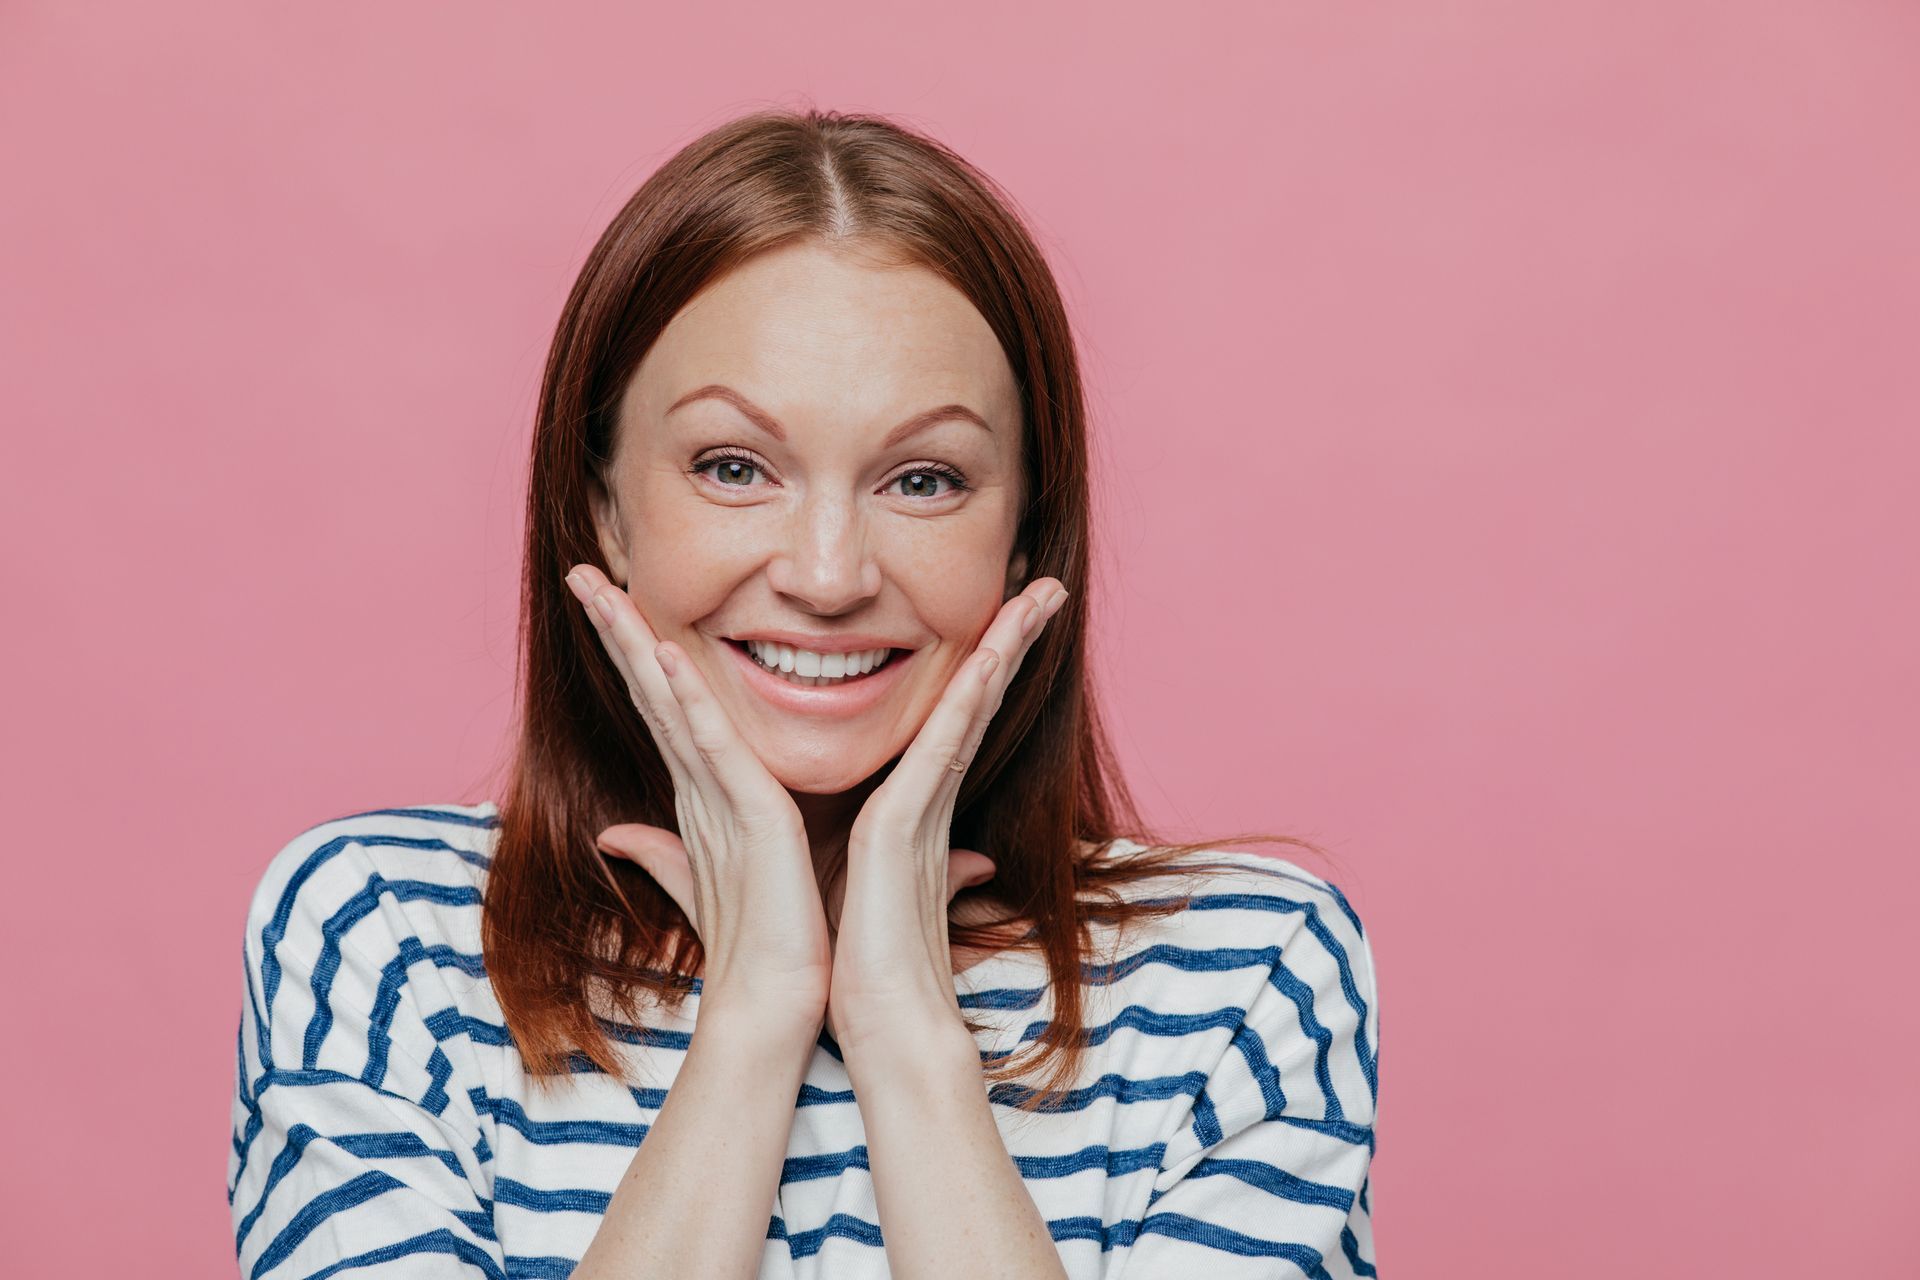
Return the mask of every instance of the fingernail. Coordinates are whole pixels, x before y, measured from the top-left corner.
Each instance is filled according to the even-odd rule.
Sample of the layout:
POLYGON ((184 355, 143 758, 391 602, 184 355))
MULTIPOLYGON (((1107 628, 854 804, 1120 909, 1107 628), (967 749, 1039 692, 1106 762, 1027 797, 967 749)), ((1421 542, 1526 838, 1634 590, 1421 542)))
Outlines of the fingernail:
POLYGON ((1063 589, 1051 599, 1046 607, 1049 617, 1058 610, 1070 594, 1067 590, 1063 589))
POLYGON ((1046 611, 1045 607, 1036 603, 1028 606, 1026 613, 1021 625, 1023 635, 1031 635, 1046 611))
POLYGON ((570 589, 576 596, 584 601, 585 595, 583 579, 578 571, 568 573, 565 580, 570 589))
POLYGON ((593 597, 593 606, 607 623, 611 624, 615 618, 614 610, 611 602, 603 592, 593 597))
POLYGON ((677 661, 667 647, 663 644, 656 647, 654 654, 666 674, 670 677, 678 674, 679 668, 677 661))

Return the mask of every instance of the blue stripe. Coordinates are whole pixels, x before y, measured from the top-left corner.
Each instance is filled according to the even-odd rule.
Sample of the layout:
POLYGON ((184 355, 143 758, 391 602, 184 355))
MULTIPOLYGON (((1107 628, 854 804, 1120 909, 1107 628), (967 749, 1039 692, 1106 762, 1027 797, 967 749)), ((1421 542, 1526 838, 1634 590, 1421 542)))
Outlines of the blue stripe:
POLYGON ((251 1274, 254 1280, 280 1264, 315 1230, 327 1219, 394 1190, 404 1189, 405 1184, 388 1174, 374 1171, 362 1175, 307 1202, 280 1232, 257 1260, 251 1274))
POLYGON ((506 1260, 507 1280, 567 1280, 579 1263, 574 1259, 555 1257, 530 1257, 508 1256, 506 1260))
POLYGON ((428 1158, 437 1160, 453 1175, 464 1180, 467 1175, 454 1152, 431 1146, 416 1134, 403 1132, 373 1132, 335 1136, 328 1140, 350 1154, 363 1159, 428 1158))
POLYGON ((1249 1257, 1279 1257, 1290 1261, 1309 1276, 1326 1280, 1322 1254, 1308 1246, 1292 1243, 1270 1241, 1246 1235, 1219 1225, 1178 1213, 1151 1212, 1139 1223, 1136 1238, 1149 1234, 1158 1234, 1231 1254, 1249 1257))
POLYGON ((1349 1225, 1342 1228, 1341 1239, 1342 1252, 1354 1274, 1361 1277, 1377 1277, 1377 1268, 1362 1256, 1357 1237, 1349 1225))
POLYGON ((278 988, 280 971, 276 954, 277 945, 283 940, 300 890, 322 866, 348 847, 396 847, 453 854, 462 860, 484 868, 489 862, 484 855, 437 840, 395 836, 369 832, 335 837, 318 846, 291 875, 283 889, 272 917, 262 933, 263 949, 262 971, 266 1007, 270 1010, 278 988))
POLYGON ((276 1155, 259 1198, 254 1207, 242 1220, 236 1231, 236 1249, 242 1247, 255 1222, 263 1211, 272 1192, 278 1184, 298 1162, 307 1144, 318 1133, 306 1124, 295 1125, 288 1131, 286 1143, 276 1155))
MULTIPOLYGON (((244 1012, 237 1022, 235 1035, 237 1096, 239 1101, 251 1110, 254 1104, 254 1100, 249 1084, 249 1075, 245 1055, 245 1031, 246 1017, 244 1012)), ((249 965, 247 972, 249 986, 251 986, 251 969, 249 965)))
POLYGON ((818 1253, 829 1238, 836 1237, 849 1240, 878 1249, 884 1248, 879 1227, 855 1216, 843 1213, 835 1213, 819 1228, 786 1235, 784 1222, 779 1224, 779 1235, 770 1227, 768 1238, 785 1238, 792 1257, 796 1260, 818 1253))
POLYGON ((450 1229, 442 1228, 397 1243, 348 1257, 310 1274, 305 1280, 322 1280, 346 1270, 375 1266, 402 1258, 430 1254, 449 1254, 479 1269, 490 1280, 507 1280, 507 1274, 486 1250, 457 1236, 450 1229))
MULTIPOLYGON (((1081 1036, 1084 1044, 1091 1048, 1103 1045, 1119 1030, 1131 1029, 1150 1036, 1179 1039, 1215 1029, 1236 1030, 1244 1020, 1245 1010, 1232 1006, 1225 1006, 1208 1012, 1191 1014, 1163 1013, 1144 1005, 1131 1003, 1119 1009, 1107 1023, 1082 1028, 1081 1036)), ((1043 1019, 1028 1024, 1015 1041, 1016 1045, 1040 1038, 1051 1023, 1043 1019)), ((995 1056, 1005 1056, 1013 1051, 1005 1050, 995 1056)))
POLYGON ((1223 1139, 1224 1133, 1209 1089, 1204 1084, 1196 1096, 1192 1109, 1190 1124, 1198 1147, 1203 1150, 1211 1148, 1223 1139))
MULTIPOLYGON (((310 1143, 318 1139, 361 1159, 378 1159, 423 1157, 437 1159, 457 1178, 465 1180, 465 1173, 454 1153, 429 1146, 417 1135, 403 1132, 354 1134, 325 1137, 306 1124, 296 1124, 288 1130, 285 1144, 277 1154, 255 1207, 244 1218, 236 1231, 236 1247, 243 1244, 276 1187, 299 1163, 310 1143)), ((491 1238, 491 1223, 475 1233, 491 1238)))
MULTIPOLYGON (((1114 1073, 1106 1073, 1084 1088, 1069 1090, 1051 1105, 1040 1109, 1048 1114, 1082 1110, 1096 1102, 1109 1098, 1125 1103, 1146 1100, 1158 1100, 1186 1094, 1196 1094, 1204 1086, 1206 1078, 1203 1072, 1194 1071, 1175 1076, 1152 1077, 1136 1080, 1114 1073)), ((1021 1085, 1003 1082, 995 1085, 989 1090, 989 1101, 1015 1107, 1038 1096, 1038 1091, 1021 1085)))
POLYGON ((1342 1121, 1333 1121, 1285 1115, 1273 1118, 1277 1121, 1321 1136, 1333 1138, 1357 1146, 1366 1146, 1371 1153, 1375 1148, 1375 1132, 1371 1126, 1342 1121))
POLYGON ((1114 1247, 1113 1240, 1118 1228, 1107 1228, 1099 1218, 1081 1215, 1065 1218, 1048 1220, 1047 1225, 1050 1235, 1056 1243, 1076 1241, 1096 1241, 1100 1243, 1103 1253, 1114 1247))
POLYGON ((363 888, 334 912, 322 926, 323 945, 311 972, 310 983, 315 1005, 305 1036, 303 1066, 316 1067, 319 1053, 334 1019, 328 998, 342 960, 342 937, 377 907, 382 897, 390 896, 397 902, 425 901, 448 906, 479 906, 483 899, 480 890, 472 885, 445 885, 419 880, 388 880, 378 871, 371 875, 363 888))
POLYGON ((424 946, 415 935, 400 939, 398 954, 383 968, 371 1015, 368 1033, 368 1059, 361 1077, 376 1086, 384 1080, 390 1047, 392 1019, 400 1003, 411 967, 422 962, 432 962, 436 967, 457 969, 468 976, 478 979, 485 976, 483 956, 462 952, 449 945, 424 946))
POLYGON ((493 1225, 491 1202, 483 1202, 484 1207, 478 1210, 450 1210, 451 1214, 475 1235, 484 1240, 498 1243, 498 1238, 493 1225))
POLYGON ((650 1127, 642 1124, 596 1121, 536 1121, 529 1118, 520 1103, 504 1098, 486 1098, 485 1110, 499 1122, 521 1134, 527 1141, 539 1145, 581 1143, 637 1147, 650 1127))
MULTIPOLYGON (((1269 895, 1253 894, 1219 894, 1196 898, 1193 905, 1200 910, 1249 909, 1288 912, 1299 911, 1304 914, 1304 926, 1319 942, 1336 964, 1346 998, 1358 1016, 1356 1046, 1362 1070, 1368 1081, 1373 1098, 1377 1104, 1377 1063, 1367 1035, 1368 1006, 1356 983, 1349 954, 1321 918, 1318 904, 1269 895)), ((1356 934, 1364 938, 1364 931, 1346 898, 1333 886, 1328 884, 1342 910, 1354 927, 1356 934)))
POLYGON ((1304 1179, 1270 1163, 1253 1159, 1205 1157, 1185 1174, 1182 1181, 1209 1176, 1228 1176, 1280 1198, 1304 1204, 1330 1206, 1350 1214, 1355 1200, 1354 1193, 1343 1188, 1304 1179))
POLYGON ((455 826, 492 830, 500 825, 499 814, 472 815, 449 808, 416 806, 373 809, 343 816, 329 821, 350 821, 368 817, 391 816, 440 822, 455 826))
POLYGON ((1083 973, 1094 985, 1110 985, 1123 979, 1148 964, 1158 963, 1189 972, 1215 973, 1253 966, 1268 967, 1278 949, 1274 947, 1235 947, 1191 948, 1162 943, 1149 945, 1111 964, 1101 965, 1082 962, 1083 973))
POLYGON ((445 1087, 452 1074, 452 1063, 437 1045, 427 1063, 431 1085, 420 1101, 420 1105, 437 1116, 443 1114, 450 1100, 445 1087))
MULTIPOLYGON (((1289 998, 1296 1007, 1302 1032, 1315 1041, 1315 1075, 1325 1099, 1326 1119, 1335 1122, 1345 1121, 1344 1109, 1331 1077, 1332 1032, 1314 1015, 1313 989, 1289 970, 1284 963, 1276 962, 1269 982, 1289 998)), ((1246 1059, 1249 1069, 1260 1083, 1267 1102, 1266 1116, 1273 1119, 1283 1113, 1285 1095, 1280 1085, 1277 1070, 1271 1066, 1262 1037, 1247 1024, 1233 1042, 1246 1059)))
POLYGON ((462 1036, 466 1037, 473 1043, 497 1046, 510 1046, 514 1044, 509 1029, 503 1024, 493 1022, 467 1014, 456 1007, 450 1007, 426 1016, 423 1022, 439 1043, 462 1036))
POLYGON ((243 938, 243 961, 245 972, 248 1004, 243 1011, 243 1029, 249 1013, 254 1024, 256 1057, 263 1073, 272 1067, 268 1024, 265 1017, 265 1011, 254 981, 254 966, 243 938))
POLYGON ((690 1045, 692 1033, 666 1028, 628 1024, 598 1016, 594 1019, 602 1031, 615 1041, 623 1044, 661 1048, 684 1052, 690 1045))
POLYGON ((1157 1169, 1164 1156, 1166 1143, 1160 1142, 1144 1147, 1114 1149, 1098 1144, 1086 1146, 1074 1153, 1046 1156, 1013 1156, 1014 1163, 1024 1179, 1067 1177, 1089 1168, 1103 1168, 1108 1177, 1126 1176, 1144 1169, 1157 1169))
POLYGON ((495 1180, 495 1202, 543 1213, 562 1212, 578 1212, 599 1215, 604 1214, 610 1201, 610 1193, 584 1189, 537 1189, 510 1178, 500 1177, 495 1180))
POLYGON ((782 1187, 795 1183, 835 1177, 850 1168, 871 1171, 867 1146, 861 1144, 840 1152, 826 1152, 784 1159, 779 1182, 782 1187))
MULTIPOLYGON (((320 1070, 313 1071, 269 1070, 255 1080, 256 1097, 270 1087, 310 1087, 333 1084, 345 1084, 365 1088, 365 1082, 339 1072, 320 1070)), ((253 1144, 263 1129, 264 1120, 256 1105, 240 1139, 240 1158, 231 1182, 236 1186, 245 1170, 253 1144)), ((376 1087, 375 1092, 386 1098, 393 1099, 410 1107, 416 1105, 413 1099, 376 1087)))
POLYGON ((263 1117, 257 1108, 250 1112, 242 1134, 238 1136, 239 1159, 235 1168, 229 1189, 229 1202, 231 1205, 234 1190, 245 1171, 253 1142, 263 1128, 263 1117))

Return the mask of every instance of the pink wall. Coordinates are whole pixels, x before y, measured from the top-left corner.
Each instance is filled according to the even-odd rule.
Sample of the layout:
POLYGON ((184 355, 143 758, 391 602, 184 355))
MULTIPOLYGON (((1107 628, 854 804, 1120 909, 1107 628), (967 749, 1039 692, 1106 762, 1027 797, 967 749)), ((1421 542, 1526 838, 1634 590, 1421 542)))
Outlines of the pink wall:
POLYGON ((461 6, 10 4, 0 13, 1 355, 8 369, 0 509, 8 594, 8 885, 0 897, 6 1127, 0 1206, 10 1275, 231 1275, 223 1184, 244 901, 265 859, 302 827, 361 807, 477 799, 509 723, 522 461, 545 343, 571 275, 614 208, 670 150, 734 113, 775 101, 882 110, 933 130, 1007 184, 1034 218, 1081 324, 1098 421, 1106 540, 1098 660, 1143 800, 1179 834, 1286 829, 1332 845, 1381 967, 1384 1066, 1374 1221, 1385 1276, 1915 1274, 1920 1142, 1913 952, 1920 730, 1915 558, 1920 376, 1920 9, 1901 3, 1224 4, 1188 9, 992 2, 955 5, 542 6, 472 18, 461 6))

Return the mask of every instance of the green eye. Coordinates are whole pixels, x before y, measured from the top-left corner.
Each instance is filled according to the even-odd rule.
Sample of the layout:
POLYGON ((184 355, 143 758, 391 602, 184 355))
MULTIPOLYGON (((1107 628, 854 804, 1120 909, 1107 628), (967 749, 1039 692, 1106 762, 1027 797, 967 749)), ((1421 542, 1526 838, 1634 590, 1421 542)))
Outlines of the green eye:
MULTIPOLYGON (((909 481, 918 476, 932 476, 947 482, 953 491, 966 491, 969 487, 965 478, 956 470, 943 464, 932 464, 914 468, 898 477, 889 484, 898 484, 909 481)), ((939 497, 945 494, 933 494, 928 496, 939 497)))
POLYGON ((733 482, 747 471, 760 471, 760 465, 751 455, 742 450, 722 449, 695 461, 688 469, 691 474, 705 474, 711 470, 715 472, 716 482, 731 487, 753 487, 748 484, 737 484, 733 482))

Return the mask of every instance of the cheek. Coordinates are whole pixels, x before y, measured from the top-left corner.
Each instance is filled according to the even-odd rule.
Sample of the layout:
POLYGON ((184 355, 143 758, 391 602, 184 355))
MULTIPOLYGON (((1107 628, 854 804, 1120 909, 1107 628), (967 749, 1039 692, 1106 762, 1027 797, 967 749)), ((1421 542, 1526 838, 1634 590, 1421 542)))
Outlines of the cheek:
POLYGON ((719 607, 754 563, 750 549, 732 545, 723 527, 695 518, 698 513, 669 504, 656 504, 632 527, 630 593, 643 616, 663 639, 674 637, 719 607))
POLYGON ((959 649, 961 659, 991 624, 1003 604, 1006 585, 1004 554, 998 546, 930 546, 923 554, 895 559, 886 569, 896 587, 904 593, 918 619, 939 637, 941 645, 959 649))

